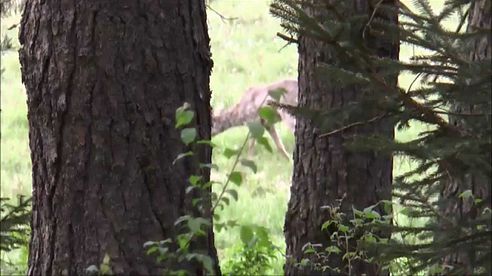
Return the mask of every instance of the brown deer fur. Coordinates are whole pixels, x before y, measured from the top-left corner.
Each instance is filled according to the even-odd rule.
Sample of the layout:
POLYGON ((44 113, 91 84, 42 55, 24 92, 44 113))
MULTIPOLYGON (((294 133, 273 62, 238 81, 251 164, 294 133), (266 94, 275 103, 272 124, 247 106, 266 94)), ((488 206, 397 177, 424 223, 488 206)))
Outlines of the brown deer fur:
MULTIPOLYGON (((216 135, 230 128, 247 124, 247 123, 259 120, 258 109, 267 105, 269 101, 275 101, 268 92, 279 89, 284 89, 285 92, 280 99, 280 103, 290 105, 297 105, 298 85, 296 80, 287 79, 272 83, 268 85, 250 87, 244 94, 241 99, 237 104, 214 115, 212 119, 212 135, 216 135)), ((291 159, 276 131, 275 126, 271 126, 263 124, 275 143, 278 149, 286 158, 291 159)), ((281 119, 293 133, 295 125, 295 118, 283 110, 276 110, 281 119)))

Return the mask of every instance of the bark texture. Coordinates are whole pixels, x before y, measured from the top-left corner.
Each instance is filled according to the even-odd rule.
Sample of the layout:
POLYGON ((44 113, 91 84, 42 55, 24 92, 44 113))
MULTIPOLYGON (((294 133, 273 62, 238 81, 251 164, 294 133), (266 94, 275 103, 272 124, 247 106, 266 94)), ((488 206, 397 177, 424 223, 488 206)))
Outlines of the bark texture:
MULTIPOLYGON (((490 176, 473 173, 465 176, 464 179, 454 179, 446 183, 444 189, 441 194, 442 215, 459 224, 467 224, 472 220, 476 218, 483 210, 478 210, 469 200, 458 197, 463 191, 470 190, 476 198, 482 199, 485 207, 491 208, 492 203, 490 176)), ((492 10, 491 12, 492 5, 490 0, 478 0, 473 2, 469 14, 467 32, 473 32, 480 28, 487 30, 491 30, 492 10)), ((458 273, 462 273, 468 275, 474 274, 475 264, 477 260, 477 252, 468 250, 462 250, 458 253, 450 255, 444 257, 443 262, 444 267, 456 269, 458 273)), ((474 61, 483 61, 492 59, 492 34, 476 39, 472 40, 472 50, 469 55, 469 60, 474 61)), ((478 106, 471 105, 455 104, 452 108, 454 113, 462 113, 466 114, 483 113, 478 106)), ((466 123, 458 116, 450 116, 450 122, 456 126, 464 126, 466 123)), ((442 221, 441 226, 446 233, 447 223, 442 221)), ((488 160, 491 160, 491 153, 489 150, 488 155, 488 160)), ((490 266, 486 270, 490 272, 492 269, 490 266)), ((463 91, 469 93, 473 91, 463 91)), ((440 233, 437 233, 438 238, 440 233)), ((490 239, 488 243, 490 246, 490 239)))
MULTIPOLYGON (((363 153, 353 153, 344 148, 343 143, 356 135, 364 135, 376 132, 393 139, 394 126, 386 121, 381 121, 369 126, 354 128, 345 132, 325 137, 319 137, 321 131, 309 120, 299 117, 296 126, 296 144, 294 156, 294 173, 285 225, 285 232, 288 260, 285 267, 286 275, 301 275, 328 274, 314 271, 310 268, 299 269, 294 265, 304 257, 302 247, 309 242, 327 245, 329 235, 321 231, 321 226, 328 218, 328 212, 319 207, 329 205, 335 205, 336 201, 346 195, 342 208, 348 212, 352 205, 357 208, 364 208, 384 199, 391 199, 392 167, 392 157, 371 152, 363 153)), ((360 92, 358 88, 350 87, 342 87, 338 84, 324 82, 315 71, 321 63, 332 63, 343 62, 321 42, 308 37, 301 37, 299 45, 299 106, 318 110, 341 107, 358 98, 360 92)), ((373 39, 372 45, 380 56, 398 58, 399 50, 398 43, 388 43, 381 39, 373 39)), ((352 275, 377 275, 379 267, 359 262, 352 265, 352 275)), ((368 0, 351 0, 354 14, 372 14, 373 8, 368 0)), ((338 258, 332 258, 328 265, 341 268, 346 265, 338 258)), ((323 14, 324 10, 307 8, 309 14, 319 16, 323 14)), ((382 1, 387 4, 397 4, 398 0, 382 1)), ((394 15, 390 20, 395 23, 398 17, 394 15)), ((396 85, 396 76, 390 81, 396 85)))
MULTIPOLYGON (((84 275, 87 267, 100 264, 105 254, 110 256, 112 272, 118 275, 158 275, 161 270, 153 257, 146 256, 142 246, 146 241, 166 239, 175 235, 174 221, 180 216, 192 212, 190 195, 185 194, 189 174, 199 174, 197 162, 210 163, 211 149, 200 148, 196 160, 186 160, 173 165, 173 161, 179 153, 186 151, 174 126, 175 109, 187 101, 195 108, 199 139, 209 139, 211 126, 209 77, 212 64, 210 57, 204 0, 179 1, 175 0, 118 0, 96 1, 58 0, 27 0, 21 23, 20 40, 22 47, 20 52, 23 80, 27 88, 31 155, 33 167, 33 212, 28 275, 84 275)), ((217 262, 211 231, 207 240, 193 246, 206 252, 217 262)), ((203 269, 197 263, 183 263, 178 265, 198 275, 203 274, 203 269)))

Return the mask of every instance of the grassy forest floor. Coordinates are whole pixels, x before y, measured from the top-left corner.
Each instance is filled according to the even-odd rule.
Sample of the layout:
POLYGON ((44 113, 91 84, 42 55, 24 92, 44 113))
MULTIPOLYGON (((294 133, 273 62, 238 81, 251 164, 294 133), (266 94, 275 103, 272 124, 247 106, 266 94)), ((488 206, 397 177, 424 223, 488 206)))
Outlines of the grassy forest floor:
MULTIPOLYGON (((286 78, 296 78, 297 70, 297 50, 295 46, 284 47, 285 43, 275 35, 280 31, 279 21, 271 16, 268 11, 268 0, 213 0, 210 4, 214 10, 208 10, 208 20, 214 64, 211 83, 213 93, 212 104, 215 112, 234 104, 249 86, 267 83, 286 78), (224 19, 221 15, 231 19, 224 19)), ((221 214, 222 219, 236 219, 239 224, 257 224, 268 228, 273 238, 274 243, 284 251, 283 227, 289 194, 292 164, 288 162, 277 152, 269 153, 260 146, 256 146, 254 160, 258 165, 258 171, 255 175, 244 169, 247 173, 243 184, 239 189, 239 201, 231 203, 221 214)), ((19 194, 29 195, 31 190, 31 168, 28 141, 28 132, 26 94, 22 84, 17 51, 11 51, 2 56, 2 66, 5 70, 1 82, 1 197, 12 197, 19 194)), ((224 132, 213 139, 220 148, 214 152, 213 160, 221 169, 219 173, 213 172, 212 179, 224 179, 233 162, 222 155, 220 149, 239 147, 248 132, 244 126, 224 132)), ((216 232, 216 243, 222 263, 233 256, 236 245, 240 243, 238 228, 227 231, 216 232)), ((11 36, 15 45, 18 49, 17 35, 18 28, 7 30, 11 25, 19 23, 20 15, 14 15, 1 21, 1 34, 11 36)), ((21 269, 25 269, 27 254, 25 249, 9 254, 10 259, 19 265, 21 269)), ((281 136, 288 150, 293 151, 294 137, 284 126, 280 126, 281 136)), ((407 130, 397 132, 397 139, 405 140, 416 136, 422 127, 413 127, 407 130)), ((394 174, 397 175, 409 169, 410 162, 397 158, 394 167, 394 174)), ((284 258, 279 251, 277 260, 270 272, 274 274, 281 274, 284 258)), ((414 50, 402 44, 401 53, 402 60, 408 58, 414 50)), ((401 75, 400 80, 401 87, 407 87, 412 80, 411 76, 401 75)), ((404 216, 399 215, 398 222, 406 222, 404 216)))

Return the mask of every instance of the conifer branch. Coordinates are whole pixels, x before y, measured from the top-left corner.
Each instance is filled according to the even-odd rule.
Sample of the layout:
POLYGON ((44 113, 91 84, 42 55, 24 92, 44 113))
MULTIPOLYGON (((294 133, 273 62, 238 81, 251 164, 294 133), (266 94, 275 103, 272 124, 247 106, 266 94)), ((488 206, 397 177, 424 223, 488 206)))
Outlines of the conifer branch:
POLYGON ((337 133, 341 132, 356 126, 365 125, 374 122, 383 118, 387 116, 388 114, 389 113, 385 113, 374 117, 368 120, 364 121, 355 122, 335 130, 331 131, 327 133, 322 134, 318 136, 320 138, 330 136, 337 133))
POLYGON ((287 36, 279 32, 277 32, 277 36, 287 41, 289 45, 291 43, 298 44, 299 42, 298 40, 290 36, 287 36))

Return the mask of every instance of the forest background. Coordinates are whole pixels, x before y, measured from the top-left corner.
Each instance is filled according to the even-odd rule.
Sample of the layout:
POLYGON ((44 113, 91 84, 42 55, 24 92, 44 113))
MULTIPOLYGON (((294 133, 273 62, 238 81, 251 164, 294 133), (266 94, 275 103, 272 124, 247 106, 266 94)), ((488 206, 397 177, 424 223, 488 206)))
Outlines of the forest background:
MULTIPOLYGON (((297 50, 294 44, 285 47, 285 42, 277 37, 276 33, 281 31, 280 21, 269 14, 269 0, 214 0, 209 3, 208 16, 208 25, 214 64, 211 81, 213 111, 217 112, 236 103, 249 86, 271 83, 278 80, 297 77, 297 50)), ((31 165, 28 141, 28 132, 26 94, 22 83, 17 50, 19 46, 17 37, 20 14, 15 13, 1 21, 1 35, 12 38, 14 50, 4 53, 1 58, 1 65, 4 70, 1 81, 1 155, 0 171, 1 197, 15 198, 19 195, 29 196, 31 192, 31 165)), ((278 153, 270 153, 258 145, 255 150, 255 160, 258 165, 257 174, 247 173, 243 185, 239 188, 240 200, 232 203, 219 214, 226 219, 236 219, 240 225, 247 224, 257 224, 268 228, 272 236, 272 241, 279 247, 278 256, 271 269, 271 274, 281 274, 284 260, 281 254, 285 251, 285 245, 283 232, 284 218, 289 197, 289 188, 291 180, 292 164, 288 162, 278 153)), ((231 148, 243 142, 247 132, 246 127, 232 129, 214 138, 213 142, 219 145, 213 156, 213 162, 221 168, 231 167, 231 160, 226 158, 220 153, 220 149, 231 148)), ((239 232, 233 229, 228 231, 218 231, 215 236, 221 264, 233 257, 240 241, 239 232)), ((27 247, 9 253, 6 257, 23 272, 27 266, 27 247)), ((396 139, 404 141, 426 129, 420 125, 413 125, 410 129, 396 132, 396 139)), ((294 145, 294 136, 287 128, 279 124, 281 136, 287 148, 291 153, 294 145)), ((412 165, 410 161, 399 158, 394 161, 394 175, 397 176, 409 170, 412 165)), ((400 59, 407 59, 418 51, 406 45, 401 45, 400 59)), ((408 87, 413 79, 411 75, 401 74, 399 80, 401 87, 408 87)), ((417 224, 422 222, 408 220, 407 216, 395 213, 397 223, 417 224)), ((225 179, 225 170, 212 173, 212 179, 225 179)), ((434 0, 430 3, 437 9, 442 6, 444 0, 434 0)), ((457 23, 451 20, 445 24, 450 28, 457 23)))

